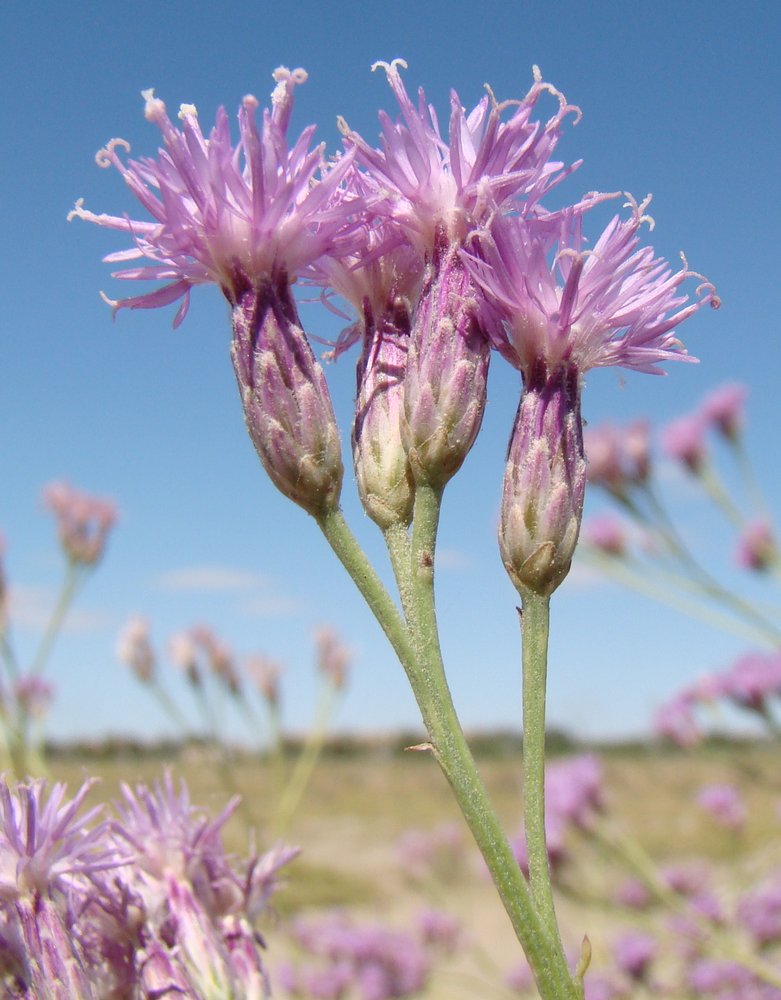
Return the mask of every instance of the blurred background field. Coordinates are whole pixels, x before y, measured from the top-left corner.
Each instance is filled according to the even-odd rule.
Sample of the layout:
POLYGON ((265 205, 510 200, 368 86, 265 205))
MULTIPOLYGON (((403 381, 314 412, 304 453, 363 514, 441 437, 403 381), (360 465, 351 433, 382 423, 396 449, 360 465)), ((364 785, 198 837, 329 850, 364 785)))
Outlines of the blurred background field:
MULTIPOLYGON (((509 995, 504 978, 521 959, 515 937, 438 769, 427 753, 403 751, 404 738, 368 743, 336 740, 323 754, 309 788, 285 835, 286 842, 302 846, 302 854, 288 867, 284 886, 274 897, 274 920, 264 928, 271 972, 290 955, 289 924, 348 909, 352 919, 406 931, 414 930, 424 906, 439 908, 458 920, 466 947, 436 963, 424 995, 434 997, 509 995), (427 838, 438 838, 445 848, 423 860, 414 848, 427 838)), ((603 801, 597 822, 602 829, 639 844, 658 867, 707 871, 707 885, 727 912, 743 892, 781 864, 779 746, 773 742, 711 741, 690 752, 638 743, 601 747, 603 801), (740 785, 749 818, 739 833, 720 828, 694 803, 699 789, 711 784, 740 785)), ((270 847, 277 776, 273 762, 238 757, 224 767, 202 748, 192 747, 176 753, 113 748, 57 752, 50 758, 52 775, 75 788, 88 773, 101 777, 90 800, 114 799, 121 783, 153 782, 169 763, 175 776, 187 780, 193 800, 215 816, 235 792, 244 802, 225 828, 228 848, 244 855, 253 836, 259 848, 270 847)), ((632 913, 615 903, 615 894, 628 872, 589 832, 569 830, 565 860, 556 870, 564 940, 576 953, 585 932, 593 945, 595 969, 608 962, 613 939, 629 927, 652 929, 670 916, 652 908, 632 913)), ((522 818, 518 740, 504 734, 477 738, 481 770, 509 837, 517 835, 522 818)), ((554 736, 563 761, 579 749, 554 736)))

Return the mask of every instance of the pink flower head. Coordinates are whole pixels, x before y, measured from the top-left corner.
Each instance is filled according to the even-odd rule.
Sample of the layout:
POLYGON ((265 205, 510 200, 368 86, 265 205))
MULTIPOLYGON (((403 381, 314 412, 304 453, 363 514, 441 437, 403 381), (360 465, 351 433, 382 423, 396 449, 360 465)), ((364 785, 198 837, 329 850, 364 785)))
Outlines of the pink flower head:
POLYGON ((318 180, 317 174, 324 166, 322 147, 309 148, 315 126, 307 127, 291 147, 287 138, 295 87, 308 78, 304 70, 276 69, 271 111, 265 109, 260 130, 256 121, 257 98, 245 96, 238 114, 240 139, 234 147, 225 108, 218 109, 216 123, 207 138, 203 135, 194 105, 180 106, 181 129, 172 124, 164 104, 151 90, 143 91, 146 118, 159 127, 165 144, 156 159, 146 157, 124 163, 116 150, 130 148, 124 140, 114 138, 95 157, 101 167, 115 166, 152 221, 142 221, 88 212, 79 201, 68 218, 77 217, 129 234, 134 246, 107 256, 109 263, 142 260, 144 264, 114 273, 122 280, 162 281, 166 284, 152 292, 110 302, 115 311, 122 308, 154 308, 182 299, 173 323, 177 327, 187 314, 191 287, 215 282, 233 305, 245 290, 269 281, 274 274, 295 275, 338 242, 346 214, 335 206, 333 195, 352 157, 345 157, 318 180))
POLYGON ((525 374, 542 359, 550 370, 560 364, 572 365, 581 373, 595 367, 616 365, 644 372, 659 373, 659 364, 672 360, 693 361, 673 333, 676 327, 706 304, 719 305, 713 286, 703 279, 697 290, 699 298, 690 305, 679 287, 689 278, 702 278, 684 263, 677 273, 662 259, 655 257, 652 247, 640 247, 639 227, 650 218, 644 214, 649 199, 639 205, 630 197, 627 205, 632 213, 627 220, 615 215, 590 252, 583 248, 582 211, 570 210, 560 214, 558 226, 542 234, 531 219, 497 215, 488 233, 479 235, 482 260, 475 256, 466 257, 473 275, 484 290, 502 322, 491 326, 496 349, 525 374))
POLYGON ((376 196, 372 208, 395 223, 406 241, 430 260, 439 234, 443 234, 447 244, 463 244, 471 231, 484 225, 494 210, 505 209, 522 199, 525 213, 572 170, 549 161, 559 139, 564 118, 571 112, 579 117, 578 109, 567 104, 563 96, 543 80, 535 66, 533 85, 523 100, 497 103, 490 91, 467 115, 457 94, 452 90, 448 141, 442 138, 436 113, 420 89, 416 108, 401 81, 399 67, 406 68, 404 60, 396 59, 389 63, 377 62, 372 69, 384 69, 402 114, 397 122, 381 111, 381 149, 374 148, 342 122, 347 148, 356 150, 356 162, 369 172, 368 183, 374 187, 376 196), (559 100, 559 110, 544 126, 531 118, 539 97, 547 91, 559 100), (501 121, 506 110, 513 109, 508 121, 501 121))
POLYGON ((33 718, 43 718, 48 711, 54 696, 54 687, 52 683, 34 674, 30 674, 19 678, 14 685, 14 695, 16 702, 25 714, 33 718))
POLYGON ((750 522, 743 527, 735 549, 735 561, 742 568, 760 572, 768 569, 778 557, 778 549, 775 537, 771 526, 765 519, 760 518, 750 522))
POLYGON ((636 420, 623 427, 617 427, 609 423, 586 428, 584 432, 584 444, 587 460, 587 478, 589 482, 600 486, 617 496, 623 497, 631 486, 644 483, 650 471, 649 423, 645 420, 636 420))
POLYGON ((768 698, 781 695, 781 651, 766 653, 749 653, 739 658, 721 678, 721 691, 723 695, 741 707, 761 713, 765 711, 768 698))
POLYGON ((136 678, 143 683, 149 683, 153 678, 155 670, 156 658, 151 642, 148 620, 140 616, 135 616, 128 621, 120 632, 117 642, 117 656, 120 661, 131 669, 136 678))
POLYGON ((705 438, 706 426, 701 414, 685 415, 672 421, 663 428, 661 438, 662 448, 667 455, 683 464, 690 472, 697 474, 706 461, 708 452, 705 438))
POLYGON ((99 805, 79 815, 82 805, 94 782, 86 781, 72 800, 65 799, 66 786, 59 783, 49 787, 43 779, 11 787, 1 778, 0 783, 0 902, 31 894, 49 895, 56 892, 66 892, 79 877, 114 868, 123 863, 122 854, 104 840, 105 824, 89 829, 89 825, 103 810, 99 805))
POLYGON ((706 423, 714 427, 727 439, 734 440, 739 436, 743 428, 745 416, 744 411, 744 406, 748 391, 745 385, 735 383, 722 386, 709 393, 700 403, 699 412, 706 423))
POLYGON ((278 706, 280 698, 280 680, 282 673, 282 665, 262 655, 247 657, 244 664, 245 671, 253 681, 262 696, 270 706, 278 706))
POLYGON ((103 555, 108 535, 117 518, 117 508, 113 502, 77 491, 64 481, 50 483, 43 491, 43 498, 46 505, 55 515, 60 543, 66 555, 73 563, 88 566, 95 565, 103 555))
POLYGON ((738 789, 733 785, 721 783, 704 786, 697 793, 697 804, 710 815, 720 825, 730 830, 739 831, 745 825, 746 817, 746 806, 738 789))
POLYGON ((658 942, 654 937, 641 931, 629 931, 619 936, 613 943, 613 955, 617 967, 635 981, 644 981, 648 975, 649 967, 658 953, 658 942))
POLYGON ((337 690, 342 689, 345 685, 352 657, 351 653, 348 647, 342 643, 338 635, 331 628, 322 627, 315 630, 315 642, 318 668, 325 679, 337 690))
POLYGON ((605 555, 619 557, 623 556, 627 549, 627 536, 625 528, 620 520, 610 515, 604 515, 587 520, 583 525, 583 536, 589 544, 605 555))
POLYGON ((698 744, 702 738, 702 732, 696 718, 695 711, 695 699, 687 692, 683 692, 661 706, 655 713, 653 723, 654 730, 660 735, 669 739, 681 747, 690 748, 698 744))

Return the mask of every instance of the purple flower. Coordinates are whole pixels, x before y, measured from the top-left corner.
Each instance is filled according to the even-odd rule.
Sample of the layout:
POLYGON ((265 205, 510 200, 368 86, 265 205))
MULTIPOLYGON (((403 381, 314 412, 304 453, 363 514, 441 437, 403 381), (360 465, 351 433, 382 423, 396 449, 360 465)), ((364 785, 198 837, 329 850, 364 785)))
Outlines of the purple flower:
POLYGON ((728 784, 713 784, 704 786, 698 791, 696 799, 698 805, 707 812, 720 825, 730 830, 737 831, 741 830, 745 824, 746 818, 746 807, 740 792, 735 786, 728 784))
POLYGON ((114 140, 97 156, 100 166, 114 165, 154 222, 87 213, 79 202, 71 215, 129 233, 134 247, 108 256, 110 262, 146 258, 147 264, 115 273, 124 280, 160 280, 167 283, 153 292, 112 302, 113 308, 152 308, 182 299, 173 324, 178 325, 187 313, 191 287, 205 283, 217 283, 231 304, 234 334, 231 352, 249 432, 262 463, 279 489, 314 516, 337 505, 342 476, 338 434, 326 382, 302 330, 290 288, 291 281, 318 258, 349 241, 351 204, 336 193, 350 164, 350 154, 326 170, 321 148, 310 149, 313 127, 307 128, 291 148, 286 141, 295 87, 306 80, 304 70, 277 69, 271 111, 265 111, 261 130, 256 123, 257 99, 245 96, 239 114, 240 141, 233 147, 226 112, 221 108, 208 139, 202 134, 194 106, 181 106, 182 130, 172 125, 162 101, 146 90, 146 117, 160 128, 165 145, 157 158, 123 163, 116 150, 123 140, 114 140))
POLYGON ((744 895, 739 902, 737 914, 739 923, 746 929, 758 946, 762 947, 771 943, 781 941, 781 879, 776 876, 744 895))
POLYGON ((584 443, 587 460, 587 478, 589 482, 601 486, 619 498, 624 498, 631 486, 645 483, 650 471, 649 423, 644 420, 637 420, 624 427, 617 427, 608 423, 588 428, 584 432, 584 443))
POLYGON ((195 106, 184 104, 180 110, 181 129, 176 128, 168 116, 164 102, 145 90, 145 118, 159 127, 164 143, 157 160, 146 157, 123 163, 116 149, 130 150, 125 140, 114 139, 96 155, 98 166, 115 167, 153 221, 95 214, 77 204, 71 215, 129 234, 134 246, 106 257, 111 262, 145 259, 151 263, 115 273, 119 279, 168 282, 153 292, 109 303, 115 308, 153 308, 183 299, 173 323, 177 326, 186 316, 192 286, 214 282, 234 305, 245 291, 278 273, 296 274, 333 245, 342 223, 328 201, 348 164, 347 158, 320 183, 313 182, 323 164, 321 148, 309 149, 315 127, 306 128, 291 150, 286 139, 295 87, 307 79, 306 71, 278 68, 273 75, 277 85, 272 96, 272 111, 265 110, 261 131, 256 124, 257 98, 245 96, 238 114, 240 141, 233 147, 227 113, 221 107, 208 138, 202 134, 195 106))
POLYGON ((530 219, 497 216, 489 232, 480 237, 483 259, 469 258, 470 269, 487 294, 503 323, 492 327, 495 347, 526 376, 533 366, 543 360, 550 371, 563 364, 572 366, 581 374, 594 367, 614 365, 656 374, 661 363, 672 360, 692 360, 673 333, 677 326, 707 303, 720 304, 712 285, 702 279, 697 300, 688 305, 679 288, 689 277, 702 278, 685 265, 676 273, 648 247, 640 247, 639 227, 650 218, 644 214, 648 200, 638 205, 630 198, 631 217, 623 221, 617 214, 607 226, 591 251, 583 250, 582 211, 571 210, 561 213, 558 226, 541 234, 530 219))
POLYGON ((603 554, 614 557, 622 557, 627 551, 627 537, 625 528, 620 520, 611 515, 602 515, 592 518, 583 524, 583 536, 587 542, 603 554))
POLYGON ((712 391, 701 401, 698 409, 701 416, 706 423, 714 427, 726 438, 733 441, 737 439, 742 431, 745 417, 744 412, 744 406, 748 391, 747 387, 741 384, 727 384, 712 391))
MULTIPOLYGON (((419 301, 409 333, 406 363, 392 362, 397 369, 404 367, 402 439, 415 480, 441 490, 463 462, 479 431, 485 404, 489 352, 486 332, 480 320, 480 294, 459 255, 473 231, 485 225, 494 211, 519 206, 528 213, 539 199, 569 172, 549 159, 559 139, 562 121, 573 108, 535 73, 535 83, 523 101, 498 104, 490 93, 467 116, 456 93, 452 92, 448 141, 442 139, 436 114, 420 90, 417 108, 410 99, 398 72, 404 61, 375 64, 385 71, 402 113, 398 122, 381 113, 382 147, 376 150, 343 123, 345 142, 365 171, 361 176, 361 190, 372 214, 381 220, 383 252, 413 254, 425 267, 419 301), (559 111, 544 127, 530 118, 540 96, 548 90, 559 99, 559 111), (510 118, 503 122, 504 111, 512 108, 510 118)), ((376 388, 362 389, 363 377, 374 370, 366 367, 359 377, 359 407, 366 405, 361 396, 372 396, 376 388)), ((381 438, 389 438, 395 428, 395 404, 381 438)), ((391 479, 403 488, 401 453, 391 479)), ((387 296, 375 318, 389 313, 387 296)), ((417 278, 421 267, 417 263, 410 271, 417 278)), ((404 509, 396 516, 402 520, 409 514, 404 509)))
POLYGON ((60 543, 67 558, 76 565, 91 566, 99 562, 104 552, 109 533, 117 518, 117 506, 111 501, 86 494, 74 489, 67 483, 60 481, 49 484, 43 491, 44 503, 54 514, 57 521, 60 543))
POLYGON ((658 708, 654 715, 653 728, 658 734, 667 738, 684 748, 690 748, 698 744, 702 738, 702 732, 695 715, 695 701, 690 692, 686 691, 676 696, 658 708))
POLYGON ((333 688, 340 691, 345 685, 352 655, 348 647, 343 644, 334 630, 327 627, 321 627, 315 631, 315 642, 318 668, 322 675, 333 688))
POLYGON ((781 652, 776 651, 767 653, 753 652, 739 658, 721 677, 720 689, 722 694, 739 706, 763 714, 766 710, 767 698, 781 694, 781 652))
POLYGON ((760 572, 767 570, 778 558, 778 547, 772 527, 765 519, 760 518, 747 523, 741 531, 735 551, 735 561, 742 568, 760 572))
MULTIPOLYGON (((615 365, 653 373, 663 361, 690 359, 673 333, 676 327, 706 302, 719 304, 711 284, 700 284, 701 297, 690 305, 678 289, 688 277, 699 277, 685 265, 676 273, 649 248, 637 248, 647 202, 639 206, 630 199, 631 217, 625 221, 616 215, 590 252, 583 250, 582 218, 586 202, 559 214, 551 225, 542 226, 522 216, 497 216, 488 231, 479 235, 479 253, 464 255, 472 276, 485 292, 495 320, 487 324, 495 348, 523 374, 524 390, 512 434, 503 491, 499 543, 506 569, 517 588, 549 596, 567 574, 578 537, 586 476, 580 409, 581 376, 592 367, 615 365)), ((639 477, 647 473, 645 461, 633 442, 639 477)))
POLYGON ((140 616, 134 616, 126 622, 119 635, 117 642, 117 658, 124 664, 130 667, 136 678, 143 683, 148 683, 153 680, 156 662, 156 657, 151 643, 148 619, 140 616))
POLYGON ((615 893, 615 899, 618 904, 633 909, 642 910, 649 906, 651 899, 650 891, 647 885, 642 881, 636 878, 630 878, 620 884, 615 893))
POLYGON ((681 463, 693 474, 697 474, 705 463, 708 454, 705 436, 706 426, 700 414, 692 414, 680 417, 672 421, 663 428, 661 436, 661 443, 663 451, 670 457, 681 463))
POLYGON ((656 939, 649 934, 638 931, 631 931, 623 934, 613 942, 613 956, 617 967, 635 981, 642 981, 646 979, 650 966, 658 952, 658 944, 656 939))
POLYGON ((398 70, 407 64, 399 59, 389 63, 379 62, 372 68, 384 70, 402 113, 397 122, 381 111, 382 147, 376 150, 343 122, 342 128, 349 149, 356 149, 356 161, 368 171, 367 183, 375 189, 377 200, 376 211, 392 221, 421 255, 430 259, 442 235, 446 245, 462 245, 473 230, 483 227, 496 209, 509 209, 520 203, 526 213, 572 170, 550 161, 561 134, 561 125, 568 114, 580 115, 557 90, 543 82, 536 66, 533 86, 521 101, 497 102, 490 91, 468 115, 457 93, 451 90, 448 140, 442 138, 436 113, 419 89, 417 108, 409 98, 398 70), (560 102, 557 112, 544 126, 531 118, 538 100, 543 93, 550 93, 560 102), (508 120, 501 121, 507 109, 512 110, 508 120))
POLYGON ((53 894, 65 894, 83 877, 114 868, 123 863, 122 853, 106 841, 104 823, 89 830, 89 825, 100 815, 103 807, 97 806, 79 816, 82 805, 94 782, 85 782, 73 799, 65 800, 66 785, 58 783, 48 789, 45 781, 41 779, 10 788, 5 779, 0 779, 0 901, 32 895, 49 896, 53 894))

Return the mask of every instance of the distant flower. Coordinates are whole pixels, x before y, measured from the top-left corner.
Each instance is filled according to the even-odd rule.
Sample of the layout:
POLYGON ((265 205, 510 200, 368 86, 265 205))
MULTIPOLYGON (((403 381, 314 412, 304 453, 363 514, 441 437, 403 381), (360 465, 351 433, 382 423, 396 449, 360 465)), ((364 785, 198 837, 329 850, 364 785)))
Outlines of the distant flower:
POLYGON ((738 920, 741 926, 746 929, 758 946, 764 946, 781 941, 781 879, 776 876, 743 895, 738 906, 738 920))
POLYGON ((692 474, 697 474, 705 463, 708 455, 708 451, 705 436, 706 426, 700 414, 692 414, 680 417, 670 422, 662 429, 661 438, 662 449, 670 457, 684 465, 692 474))
POLYGON ((18 679, 14 685, 14 697, 20 708, 29 716, 33 718, 43 718, 47 713, 54 696, 54 687, 52 683, 37 675, 28 675, 18 679))
POLYGON ((199 686, 202 681, 201 670, 199 666, 199 660, 198 649, 193 635, 188 631, 174 633, 169 639, 168 646, 168 653, 174 665, 184 673, 190 683, 195 687, 199 686))
MULTIPOLYGON (((378 924, 356 924, 338 912, 315 921, 299 921, 294 928, 295 942, 313 958, 319 959, 318 967, 325 971, 327 983, 334 970, 350 969, 357 993, 364 1000, 385 1000, 417 996, 425 986, 430 966, 430 959, 420 944, 409 934, 378 924)), ((337 982, 342 982, 343 973, 339 971, 337 982)), ((306 978, 312 981, 313 972, 309 972, 306 978)), ((294 973, 288 973, 288 978, 293 978, 294 973)))
POLYGON ((61 481, 49 484, 43 491, 44 503, 54 514, 57 521, 60 543, 66 555, 74 564, 88 566, 94 565, 102 558, 109 533, 117 518, 117 507, 112 501, 92 496, 74 489, 67 483, 61 481))
POLYGON ((604 488, 618 497, 624 497, 631 487, 644 483, 648 477, 650 469, 649 423, 644 420, 636 420, 623 427, 618 427, 608 423, 586 428, 584 432, 584 444, 587 462, 586 471, 588 482, 604 488))
POLYGON ((117 644, 117 656, 120 662, 131 668, 137 679, 143 683, 148 683, 152 681, 155 673, 156 657, 151 643, 148 619, 140 616, 133 616, 123 627, 118 637, 117 644))
POLYGON ((706 423, 714 427, 728 440, 736 440, 742 431, 745 417, 744 412, 744 406, 748 391, 747 386, 740 384, 727 384, 712 391, 701 402, 698 409, 700 414, 706 423))
POLYGON ((642 881, 636 878, 630 878, 621 883, 616 890, 615 895, 616 902, 623 906, 633 909, 641 910, 646 908, 650 903, 652 898, 648 886, 642 881))
POLYGON ((703 786, 698 792, 696 799, 698 805, 709 814, 720 825, 730 830, 739 831, 745 825, 746 817, 746 807, 740 792, 735 786, 723 783, 703 786))
POLYGON ((762 713, 766 710, 766 703, 769 698, 781 695, 781 651, 767 653, 753 652, 740 657, 720 678, 720 693, 741 707, 762 713))
POLYGON ((280 664, 264 656, 251 656, 246 659, 244 665, 245 670, 254 683, 262 696, 270 706, 278 707, 280 699, 280 680, 282 673, 282 668, 280 664))
POLYGON ((318 668, 322 675, 334 689, 339 690, 343 688, 346 682, 352 657, 350 650, 341 641, 336 633, 328 627, 321 627, 315 631, 315 643, 318 668))
POLYGON ((760 518, 752 521, 744 526, 739 536, 735 551, 735 561, 741 568, 761 572, 767 570, 778 558, 779 553, 775 536, 771 525, 764 519, 760 518))
POLYGON ((621 934, 613 943, 613 955, 617 967, 635 981, 645 981, 650 967, 658 952, 658 942, 652 935, 639 931, 632 931, 621 934))
POLYGON ((583 536, 587 542, 600 552, 608 556, 621 557, 627 552, 627 536, 626 531, 621 521, 611 515, 602 515, 590 519, 583 524, 583 536))
POLYGON ((420 913, 417 920, 418 928, 422 941, 429 946, 433 946, 448 954, 453 953, 463 941, 464 929, 460 920, 451 914, 441 910, 428 908, 420 913))
POLYGON ((654 730, 660 735, 666 737, 683 748, 690 748, 698 744, 702 738, 702 732, 696 718, 695 709, 696 701, 689 692, 683 692, 662 705, 654 714, 653 725, 654 730))
POLYGON ((195 645, 203 651, 208 665, 212 673, 234 697, 241 694, 241 681, 235 665, 233 653, 227 644, 215 634, 213 630, 204 625, 198 625, 191 630, 190 635, 195 645))

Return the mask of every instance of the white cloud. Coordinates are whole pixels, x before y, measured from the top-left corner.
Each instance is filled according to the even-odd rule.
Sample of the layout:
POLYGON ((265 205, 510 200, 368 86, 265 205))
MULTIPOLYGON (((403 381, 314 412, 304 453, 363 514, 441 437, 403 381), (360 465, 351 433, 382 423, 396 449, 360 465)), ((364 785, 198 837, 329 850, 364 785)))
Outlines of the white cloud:
POLYGON ((237 606, 237 610, 241 613, 253 617, 283 617, 297 614, 303 610, 304 606, 300 600, 281 594, 275 594, 263 592, 248 597, 237 606))
POLYGON ((443 571, 455 571, 467 569, 472 565, 472 560, 466 553, 461 550, 446 547, 444 548, 438 548, 436 552, 436 569, 443 571))
POLYGON ((160 589, 171 591, 244 591, 259 588, 266 589, 269 585, 269 580, 261 574, 230 567, 214 566, 193 566, 170 571, 157 578, 155 585, 160 589))
MULTIPOLYGON (((33 586, 14 584, 9 589, 9 616, 12 628, 32 632, 43 632, 49 624, 58 596, 52 589, 40 586, 33 586)), ((111 616, 96 609, 81 606, 77 603, 71 607, 66 615, 61 631, 69 633, 88 633, 98 631, 111 623, 111 616)))

